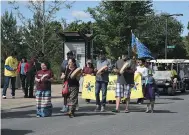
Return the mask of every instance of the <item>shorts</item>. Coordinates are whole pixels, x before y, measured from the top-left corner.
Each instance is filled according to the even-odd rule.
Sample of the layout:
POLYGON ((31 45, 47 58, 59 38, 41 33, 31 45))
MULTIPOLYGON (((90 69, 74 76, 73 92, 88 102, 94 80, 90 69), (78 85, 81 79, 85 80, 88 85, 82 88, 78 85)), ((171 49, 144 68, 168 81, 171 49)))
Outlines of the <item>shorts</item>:
POLYGON ((123 84, 117 83, 116 86, 116 94, 115 92, 116 97, 120 97, 121 98, 125 97, 126 98, 130 98, 131 91, 131 87, 132 88, 130 84, 123 84))

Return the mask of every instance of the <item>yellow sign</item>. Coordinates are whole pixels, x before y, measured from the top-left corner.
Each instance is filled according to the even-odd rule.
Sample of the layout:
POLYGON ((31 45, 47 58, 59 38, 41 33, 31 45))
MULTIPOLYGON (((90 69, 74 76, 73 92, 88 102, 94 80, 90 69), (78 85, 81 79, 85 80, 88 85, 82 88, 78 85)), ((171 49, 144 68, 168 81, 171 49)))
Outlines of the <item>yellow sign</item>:
POLYGON ((131 91, 131 95, 130 98, 133 99, 143 98, 144 96, 143 97, 142 86, 142 79, 140 74, 136 73, 134 77, 134 82, 135 82, 134 86, 131 91))
POLYGON ((110 75, 109 77, 109 81, 107 89, 107 100, 115 100, 115 94, 117 79, 117 75, 110 75))
POLYGON ((96 77, 95 76, 87 75, 85 76, 84 77, 83 81, 83 85, 82 89, 83 87, 82 92, 82 98, 87 99, 89 99, 96 100, 95 95, 95 87, 96 77))
MULTIPOLYGON (((95 96, 95 82, 96 84, 95 76, 88 75, 84 77, 82 93, 82 98, 86 99, 90 99, 94 100, 96 99, 95 96)), ((135 82, 135 84, 131 91, 131 99, 143 98, 142 87, 141 81, 141 77, 140 74, 135 74, 134 78, 135 82)), ((107 100, 115 100, 115 94, 117 78, 117 75, 111 75, 110 74, 109 79, 107 94, 107 100)), ((102 93, 100 93, 100 98, 102 98, 102 93)))

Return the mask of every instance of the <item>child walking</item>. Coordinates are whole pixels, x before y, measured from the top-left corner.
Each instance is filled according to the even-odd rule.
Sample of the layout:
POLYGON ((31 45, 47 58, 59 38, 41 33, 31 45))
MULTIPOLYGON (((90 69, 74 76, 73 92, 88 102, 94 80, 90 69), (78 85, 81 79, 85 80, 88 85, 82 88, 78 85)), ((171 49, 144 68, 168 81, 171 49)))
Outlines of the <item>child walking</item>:
POLYGON ((149 75, 146 77, 146 81, 145 86, 146 84, 145 89, 145 96, 146 100, 148 100, 146 111, 146 113, 150 113, 149 112, 153 113, 154 110, 155 98, 156 87, 157 89, 155 81, 151 72, 147 74, 149 75), (151 110, 150 112, 149 108, 151 104, 151 110))

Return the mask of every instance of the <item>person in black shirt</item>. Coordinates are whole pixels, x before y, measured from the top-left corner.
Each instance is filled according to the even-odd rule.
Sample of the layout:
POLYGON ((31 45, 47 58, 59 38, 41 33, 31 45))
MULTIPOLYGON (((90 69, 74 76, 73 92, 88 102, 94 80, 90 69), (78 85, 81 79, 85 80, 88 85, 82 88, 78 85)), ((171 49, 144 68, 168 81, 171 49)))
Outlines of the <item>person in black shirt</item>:
POLYGON ((117 73, 117 78, 116 91, 115 96, 116 94, 116 109, 112 110, 112 112, 118 113, 119 111, 119 107, 121 99, 122 98, 126 98, 126 106, 125 113, 128 113, 129 111, 129 105, 131 90, 132 86, 134 83, 134 75, 135 69, 132 64, 132 61, 128 59, 126 55, 122 55, 122 59, 118 60, 116 63, 115 67, 114 72, 117 73), (120 71, 123 66, 126 62, 129 64, 128 68, 126 68, 123 74, 120 74, 120 71))
MULTIPOLYGON (((62 74, 61 75, 61 79, 64 79, 64 74, 65 76, 66 67, 68 66, 68 62, 70 58, 71 59, 75 57, 74 54, 74 52, 73 51, 69 51, 67 54, 67 58, 65 61, 64 59, 61 65, 61 70, 62 74)), ((69 111, 68 108, 67 101, 67 97, 64 96, 63 106, 61 110, 60 111, 64 113, 69 111)), ((79 105, 77 104, 76 110, 79 110, 79 105)), ((79 65, 76 60, 76 66, 79 67, 79 65)))
POLYGON ((65 70, 65 74, 62 74, 62 79, 64 79, 64 81, 68 81, 69 90, 69 94, 64 97, 66 100, 69 99, 68 101, 68 105, 69 111, 68 113, 70 117, 73 117, 76 109, 76 105, 78 104, 78 100, 79 86, 79 80, 76 78, 72 78, 70 77, 73 72, 77 69, 76 62, 77 61, 73 58, 72 58, 68 60, 68 65, 65 70))

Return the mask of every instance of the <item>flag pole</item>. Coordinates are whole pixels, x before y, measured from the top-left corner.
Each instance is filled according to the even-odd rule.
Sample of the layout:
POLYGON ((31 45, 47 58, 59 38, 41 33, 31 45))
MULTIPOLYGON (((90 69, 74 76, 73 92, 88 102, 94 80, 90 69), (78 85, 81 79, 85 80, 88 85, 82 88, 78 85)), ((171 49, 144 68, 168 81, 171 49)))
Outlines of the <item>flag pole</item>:
POLYGON ((131 48, 132 36, 132 29, 130 29, 130 35, 131 39, 128 45, 128 57, 131 58, 131 54, 132 50, 131 52, 132 46, 131 48))

